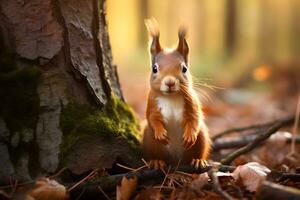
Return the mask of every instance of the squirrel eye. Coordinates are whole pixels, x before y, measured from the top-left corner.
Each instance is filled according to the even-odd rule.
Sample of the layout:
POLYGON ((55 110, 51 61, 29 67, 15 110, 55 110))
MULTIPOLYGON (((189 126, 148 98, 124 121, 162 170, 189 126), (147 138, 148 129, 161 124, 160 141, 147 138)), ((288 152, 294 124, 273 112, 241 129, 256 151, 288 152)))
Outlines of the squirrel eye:
POLYGON ((158 71, 158 65, 156 63, 152 65, 152 71, 153 73, 157 73, 158 71))
POLYGON ((187 72, 187 68, 186 64, 182 63, 182 72, 185 73, 187 72))

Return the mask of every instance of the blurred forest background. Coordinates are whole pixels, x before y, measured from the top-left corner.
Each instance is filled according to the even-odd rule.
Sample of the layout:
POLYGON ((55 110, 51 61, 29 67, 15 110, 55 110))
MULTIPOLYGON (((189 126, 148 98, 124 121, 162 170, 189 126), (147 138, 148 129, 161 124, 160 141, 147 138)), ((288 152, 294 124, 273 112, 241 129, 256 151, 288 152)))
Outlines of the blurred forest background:
POLYGON ((132 105, 143 120, 148 89, 150 68, 148 52, 148 35, 144 23, 145 18, 153 17, 159 22, 161 33, 161 43, 169 47, 177 45, 177 34, 178 26, 183 23, 189 25, 188 41, 190 48, 190 65, 193 75, 202 86, 201 88, 211 97, 203 101, 204 107, 208 117, 209 124, 217 123, 221 126, 214 125, 211 129, 221 130, 227 126, 239 124, 248 124, 253 121, 266 121, 288 113, 294 113, 296 102, 296 98, 299 92, 300 68, 300 1, 296 0, 196 0, 120 0, 116 1, 108 0, 107 5, 108 25, 115 63, 118 67, 119 74, 126 100, 132 105), (210 89, 202 85, 211 85, 215 90, 210 89))

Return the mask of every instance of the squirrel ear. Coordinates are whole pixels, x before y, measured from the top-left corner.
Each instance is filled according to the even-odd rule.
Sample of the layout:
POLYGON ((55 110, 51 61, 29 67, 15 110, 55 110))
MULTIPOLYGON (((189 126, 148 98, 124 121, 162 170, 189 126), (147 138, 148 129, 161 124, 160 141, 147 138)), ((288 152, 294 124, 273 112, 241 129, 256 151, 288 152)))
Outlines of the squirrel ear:
POLYGON ((157 21, 153 18, 149 19, 147 19, 145 20, 145 24, 151 37, 149 41, 150 52, 152 56, 152 57, 159 53, 162 49, 160 44, 159 39, 160 34, 157 21))
POLYGON ((189 52, 189 48, 185 38, 186 38, 187 30, 185 26, 181 26, 179 29, 178 33, 179 41, 178 45, 177 50, 184 58, 187 63, 187 57, 189 52))

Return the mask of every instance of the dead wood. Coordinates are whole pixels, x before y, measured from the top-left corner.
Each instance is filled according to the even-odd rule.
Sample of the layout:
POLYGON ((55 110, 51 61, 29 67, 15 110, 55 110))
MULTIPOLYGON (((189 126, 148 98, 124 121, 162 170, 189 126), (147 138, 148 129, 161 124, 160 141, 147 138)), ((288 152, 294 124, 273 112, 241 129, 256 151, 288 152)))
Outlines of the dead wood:
POLYGON ((221 188, 218 178, 216 174, 217 169, 211 168, 208 172, 208 174, 212 182, 212 186, 214 191, 226 200, 233 200, 234 198, 232 197, 226 192, 221 188))
POLYGON ((294 114, 293 116, 289 116, 281 119, 279 119, 265 123, 260 124, 248 125, 250 126, 232 128, 219 133, 212 137, 213 142, 214 141, 226 135, 233 133, 242 132, 250 130, 256 130, 255 133, 260 133, 262 129, 266 129, 270 127, 279 122, 282 124, 282 127, 291 125, 295 118, 294 114))
POLYGON ((230 164, 233 160, 240 156, 240 155, 245 154, 249 152, 255 148, 259 146, 267 139, 273 134, 278 131, 278 130, 284 126, 289 125, 293 123, 295 119, 295 116, 291 116, 287 118, 285 118, 282 120, 278 120, 259 135, 254 141, 247 145, 235 151, 230 154, 225 158, 221 160, 221 163, 225 165, 226 165, 230 164))
MULTIPOLYGON (((239 148, 244 146, 254 141, 258 136, 256 135, 248 135, 246 136, 241 137, 226 139, 219 139, 213 142, 213 151, 218 151, 224 149, 239 148)), ((292 138, 288 137, 286 139, 286 143, 290 144, 292 142, 292 138)), ((295 143, 300 143, 300 136, 296 136, 295 143)))
POLYGON ((260 200, 268 199, 277 200, 287 199, 292 200, 300 199, 300 190, 299 190, 295 188, 284 186, 267 181, 264 181, 260 187, 260 188, 257 193, 256 196, 257 199, 260 200))
MULTIPOLYGON (((71 196, 75 197, 79 195, 79 194, 94 197, 99 195, 99 187, 104 191, 109 192, 114 191, 124 175, 128 178, 138 177, 138 184, 144 184, 148 181, 152 181, 156 179, 161 179, 166 175, 159 169, 147 169, 140 171, 136 172, 132 172, 121 174, 112 175, 93 179, 86 182, 71 190, 71 196)), ((201 173, 208 172, 213 166, 209 166, 202 168, 197 169, 191 166, 181 166, 177 168, 173 168, 169 171, 180 171, 188 173, 201 173)), ((218 170, 224 172, 232 171, 236 168, 232 166, 221 165, 218 170)), ((72 186, 74 183, 66 185, 72 186)))

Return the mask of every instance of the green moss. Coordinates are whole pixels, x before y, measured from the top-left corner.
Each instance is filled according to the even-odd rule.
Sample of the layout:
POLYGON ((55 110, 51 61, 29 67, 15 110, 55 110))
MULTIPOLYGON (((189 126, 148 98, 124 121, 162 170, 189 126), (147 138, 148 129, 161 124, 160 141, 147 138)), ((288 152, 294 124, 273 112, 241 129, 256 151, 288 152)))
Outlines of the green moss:
POLYGON ((138 146, 139 142, 139 124, 137 119, 134 113, 130 107, 125 103, 112 95, 111 100, 105 107, 101 108, 97 108, 87 105, 79 103, 75 101, 70 101, 64 108, 61 115, 60 124, 64 133, 64 137, 62 147, 62 155, 66 154, 72 145, 79 139, 87 135, 91 135, 95 134, 108 140, 113 137, 120 136, 125 138, 128 142, 129 146, 134 149, 138 146))
POLYGON ((26 67, 22 68, 18 68, 15 61, 16 59, 14 55, 7 52, 3 50, 1 46, 0 57, 0 114, 4 119, 8 127, 11 131, 18 131, 24 128, 34 128, 35 126, 39 110, 39 98, 37 92, 37 87, 39 79, 41 73, 39 68, 34 66, 26 67))

